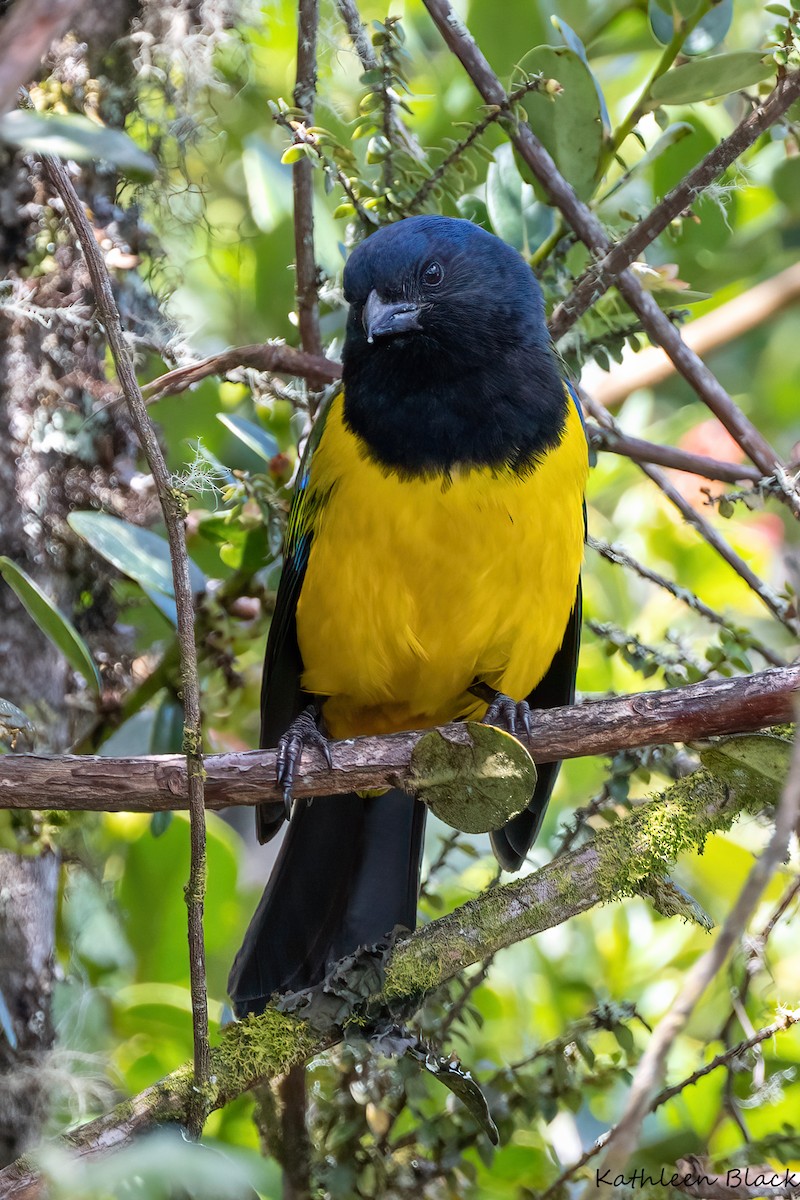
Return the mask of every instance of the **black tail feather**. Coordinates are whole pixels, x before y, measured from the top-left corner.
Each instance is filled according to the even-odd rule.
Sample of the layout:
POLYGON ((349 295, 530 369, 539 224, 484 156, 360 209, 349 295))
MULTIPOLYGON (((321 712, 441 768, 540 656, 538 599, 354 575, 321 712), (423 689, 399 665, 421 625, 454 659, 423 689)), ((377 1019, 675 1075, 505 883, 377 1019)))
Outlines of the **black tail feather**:
POLYGON ((424 806, 398 790, 365 799, 355 794, 317 798, 309 804, 297 803, 283 846, 229 975, 229 991, 237 1017, 263 1010, 271 995, 278 992, 301 990, 320 982, 329 966, 361 946, 376 943, 397 925, 415 927, 425 816, 424 806))

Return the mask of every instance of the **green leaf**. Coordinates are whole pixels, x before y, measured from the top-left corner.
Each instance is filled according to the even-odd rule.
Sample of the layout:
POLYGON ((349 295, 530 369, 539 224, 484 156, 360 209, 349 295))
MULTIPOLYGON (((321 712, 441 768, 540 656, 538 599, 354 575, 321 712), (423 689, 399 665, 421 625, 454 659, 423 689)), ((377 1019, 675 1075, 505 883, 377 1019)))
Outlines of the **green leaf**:
MULTIPOLYGON (((509 145, 504 144, 495 151, 495 162, 488 167, 486 186, 486 209, 494 231, 498 236, 525 254, 530 254, 549 234, 553 225, 553 215, 550 209, 536 199, 534 189, 524 181, 515 164, 513 152, 509 145)), ((468 197, 462 197, 463 203, 458 203, 459 211, 470 219, 480 220, 480 216, 473 218, 469 210, 468 197)), ((475 208, 478 212, 479 201, 475 200, 475 208)))
POLYGON ((152 157, 139 148, 124 131, 100 125, 86 117, 78 114, 41 113, 30 110, 15 110, 0 116, 0 140, 23 150, 82 162, 102 160, 110 163, 123 173, 137 179, 152 179, 156 170, 156 164, 152 157))
POLYGON ((243 418, 218 412, 217 419, 244 444, 252 451, 265 461, 269 463, 279 451, 279 445, 275 438, 253 422, 243 418))
MULTIPOLYGON (((175 600, 169 546, 166 539, 151 531, 131 524, 108 514, 90 511, 69 514, 68 524, 99 553, 124 574, 138 583, 148 592, 154 591, 175 600)), ((206 577, 190 558, 189 563, 192 590, 197 594, 206 589, 206 577)))
POLYGON ((501 828, 528 805, 536 780, 536 768, 526 748, 510 734, 489 725, 468 722, 447 731, 433 730, 421 737, 411 755, 408 788, 444 822, 465 833, 484 833, 501 828))
POLYGON ((762 797, 765 808, 777 804, 789 769, 792 747, 791 741, 773 734, 743 734, 719 739, 708 748, 700 750, 700 758, 706 768, 739 788, 749 787, 754 795, 762 797))
POLYGON ((698 60, 676 67, 654 82, 647 107, 652 109, 660 105, 687 104, 729 94, 757 84, 774 74, 775 67, 773 62, 764 62, 764 55, 758 51, 741 51, 698 60))
POLYGON ((172 822, 173 816, 172 811, 166 810, 161 810, 151 814, 150 827, 150 831, 153 837, 157 838, 163 835, 167 830, 172 822))
POLYGON ((301 161, 307 154, 307 149, 305 145, 299 144, 293 144, 286 149, 281 156, 280 162, 284 165, 290 165, 301 161))
POLYGON ((610 130, 611 126, 610 117, 602 90, 596 76, 591 72, 591 68, 583 42, 574 30, 563 20, 552 15, 551 22, 555 29, 560 33, 566 44, 581 60, 592 75, 598 98, 603 125, 606 130, 610 130))
POLYGON ((777 196, 793 215, 800 214, 800 157, 788 157, 781 160, 772 173, 772 186, 777 196))
POLYGON ((100 676, 89 649, 72 624, 58 609, 35 582, 9 558, 0 555, 0 574, 16 595, 36 624, 49 640, 64 656, 72 668, 80 674, 99 696, 101 689, 100 676))
MULTIPOLYGON (((699 22, 682 44, 681 52, 686 55, 695 55, 708 52, 720 43, 727 34, 733 19, 733 0, 720 0, 699 22)), ((657 0, 649 0, 648 15, 653 35, 662 45, 668 45, 672 39, 675 28, 674 18, 671 5, 657 0)))
MULTIPOLYGON (((589 68, 573 50, 565 47, 540 46, 529 52, 520 62, 520 70, 528 74, 540 73, 546 78, 556 79, 562 86, 562 92, 556 98, 534 92, 521 100, 532 129, 553 158, 558 168, 582 200, 588 199, 595 190, 603 148, 603 120, 596 82, 589 68)), ((519 167, 527 178, 528 170, 523 162, 519 167)))
POLYGON ((419 1061, 425 1070, 451 1091, 464 1105, 493 1145, 499 1145, 499 1133, 490 1112, 485 1095, 469 1072, 465 1071, 458 1059, 448 1058, 430 1052, 426 1053, 423 1046, 417 1046, 408 1051, 409 1055, 419 1061))

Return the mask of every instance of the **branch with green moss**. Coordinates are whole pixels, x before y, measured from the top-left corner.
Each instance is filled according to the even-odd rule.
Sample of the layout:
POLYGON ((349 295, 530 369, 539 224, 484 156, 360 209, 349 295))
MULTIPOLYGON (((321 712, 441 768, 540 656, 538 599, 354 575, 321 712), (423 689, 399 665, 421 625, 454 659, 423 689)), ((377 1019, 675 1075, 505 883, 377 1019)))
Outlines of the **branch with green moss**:
MULTIPOLYGON (((779 736, 733 738, 709 751, 708 766, 672 785, 663 795, 638 807, 630 816, 597 833, 592 840, 527 877, 494 887, 418 931, 401 935, 391 946, 363 950, 337 966, 319 988, 276 1000, 262 1015, 225 1027, 211 1053, 211 1072, 203 1099, 209 1114, 264 1080, 277 1077, 350 1035, 362 1035, 411 1017, 427 994, 463 970, 504 948, 556 926, 597 905, 639 894, 654 900, 659 911, 697 921, 698 911, 671 886, 666 874, 681 855, 701 851, 709 835, 728 830, 740 814, 756 814, 776 804, 780 776, 790 753, 790 743, 779 736)), ((196 1100, 190 1064, 185 1064, 155 1085, 64 1137, 67 1145, 83 1156, 115 1150, 158 1123, 183 1123, 196 1100)), ((37 1195, 36 1156, 29 1156, 0 1172, 0 1193, 9 1200, 37 1195)))

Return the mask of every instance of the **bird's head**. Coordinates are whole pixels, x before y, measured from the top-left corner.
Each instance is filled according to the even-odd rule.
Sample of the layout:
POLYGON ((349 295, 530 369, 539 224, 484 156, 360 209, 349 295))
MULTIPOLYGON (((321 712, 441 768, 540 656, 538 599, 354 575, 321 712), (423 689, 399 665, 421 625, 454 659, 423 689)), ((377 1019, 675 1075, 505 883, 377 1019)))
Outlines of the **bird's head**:
POLYGON ((378 230, 355 249, 344 270, 344 292, 350 306, 345 357, 365 352, 365 346, 394 355, 399 349, 416 357, 427 354, 453 358, 460 367, 484 352, 484 346, 547 340, 541 292, 533 274, 517 251, 470 221, 437 216, 412 217, 378 230))
POLYGON ((515 249, 470 221, 436 216, 411 217, 376 231, 352 252, 344 271, 344 294, 350 306, 343 358, 346 421, 380 463, 405 474, 446 474, 455 466, 496 466, 529 461, 559 437, 564 415, 564 393, 545 324, 542 294, 529 266, 515 249))

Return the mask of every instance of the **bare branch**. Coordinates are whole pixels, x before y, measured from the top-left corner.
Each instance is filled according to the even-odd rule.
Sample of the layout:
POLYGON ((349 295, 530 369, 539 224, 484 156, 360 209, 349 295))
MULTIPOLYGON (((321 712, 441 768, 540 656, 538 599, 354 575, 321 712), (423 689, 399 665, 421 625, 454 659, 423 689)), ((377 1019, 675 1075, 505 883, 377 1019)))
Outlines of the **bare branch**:
POLYGON ((646 247, 660 235, 670 222, 688 209, 700 194, 751 146, 761 134, 777 122, 800 95, 800 70, 784 75, 767 98, 744 119, 729 136, 712 149, 698 165, 644 218, 598 262, 586 271, 567 298, 555 308, 550 323, 551 335, 556 342, 563 337, 577 320, 614 282, 617 276, 640 257, 646 247))
POLYGON ((646 462, 713 479, 733 483, 746 481, 757 483, 765 477, 757 467, 712 459, 705 456, 693 454, 671 446, 663 446, 641 439, 632 437, 588 422, 587 433, 590 444, 593 448, 624 456, 636 462, 646 462))
POLYGON ((750 1050, 775 1036, 778 1033, 786 1030, 800 1021, 800 1010, 786 1010, 781 1016, 749 1037, 737 1043, 714 1057, 710 1062, 699 1068, 683 1080, 659 1092, 651 1102, 649 1112, 653 1111, 709 1074, 723 1066, 730 1066, 735 1060, 740 1059, 750 1050))
POLYGON ((790 840, 800 819, 800 736, 795 741, 790 769, 776 814, 774 831, 766 848, 756 861, 736 902, 713 945, 689 970, 680 992, 667 1014, 658 1025, 637 1067, 624 1113, 608 1140, 602 1165, 614 1177, 623 1169, 635 1148, 644 1118, 650 1110, 655 1092, 662 1080, 669 1052, 707 987, 722 968, 732 950, 741 937, 764 890, 786 856, 790 840))
POLYGON ((66 169, 55 159, 43 158, 44 166, 73 226, 87 264, 98 309, 129 411, 154 479, 168 535, 177 615, 177 635, 179 644, 184 713, 184 781, 190 814, 191 859, 189 880, 186 890, 194 1051, 195 1104, 193 1122, 199 1135, 204 1119, 203 1098, 209 1075, 208 1015, 206 986, 203 917, 206 871, 206 851, 200 695, 194 627, 194 606, 182 511, 165 460, 139 388, 105 261, 66 169))
POLYGON ((243 368, 320 380, 325 383, 332 382, 341 377, 341 365, 321 355, 311 355, 276 341, 233 348, 199 361, 170 371, 142 386, 142 393, 149 404, 169 395, 179 394, 212 375, 224 376, 243 368))
MULTIPOLYGON (((682 336, 687 345, 698 355, 704 355, 721 346, 726 345, 767 321, 800 298, 800 264, 794 264, 682 327, 682 336)), ((591 365, 582 377, 588 391, 609 408, 617 407, 633 390, 655 386, 675 373, 675 365, 661 348, 654 346, 642 350, 614 367, 612 372, 603 371, 591 365)))
MULTIPOLYGON (((752 731, 792 719, 795 698, 800 688, 800 664, 735 678, 711 680, 672 689, 608 698, 568 707, 537 711, 531 739, 523 739, 536 762, 612 753, 634 747, 695 740, 731 733, 752 731)), ((0 757, 0 808, 120 811, 182 810, 186 808, 186 765, 181 755, 116 758, 97 756, 44 756, 8 754, 0 757)), ((339 794, 385 786, 403 786, 409 778, 409 757, 421 735, 418 731, 332 743, 333 770, 326 769, 313 750, 306 751, 296 774, 294 793, 299 797, 339 794)), ((207 808, 216 809, 282 799, 275 775, 275 751, 264 750, 211 756, 205 758, 207 808)), ((443 727, 447 737, 463 737, 463 724, 443 727)))
MULTIPOLYGON (((589 536, 586 544, 608 561, 633 571, 641 577, 666 591, 701 616, 712 623, 723 628, 731 628, 730 623, 719 613, 713 609, 687 588, 676 583, 641 563, 620 547, 589 536)), ((776 666, 784 665, 784 660, 773 650, 751 636, 748 644, 767 661, 776 666)))

